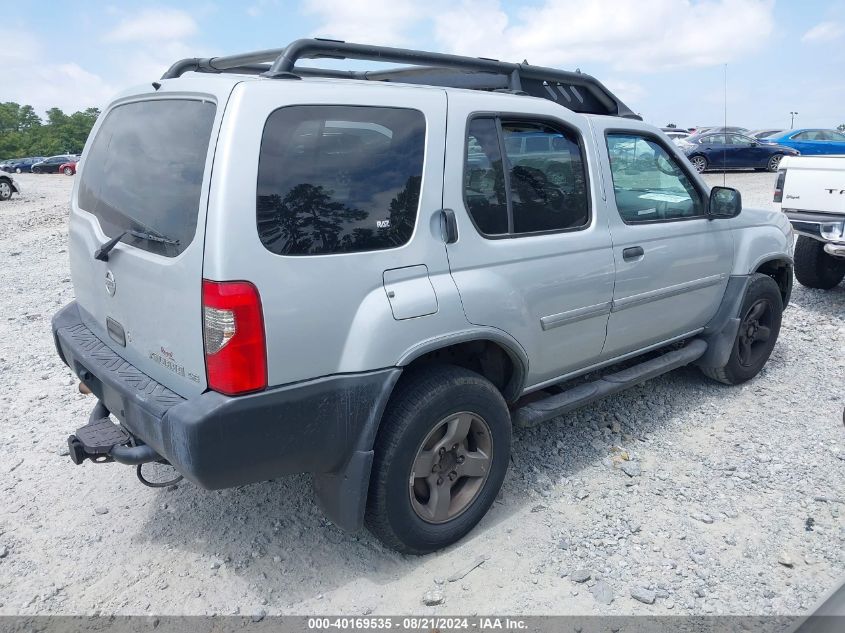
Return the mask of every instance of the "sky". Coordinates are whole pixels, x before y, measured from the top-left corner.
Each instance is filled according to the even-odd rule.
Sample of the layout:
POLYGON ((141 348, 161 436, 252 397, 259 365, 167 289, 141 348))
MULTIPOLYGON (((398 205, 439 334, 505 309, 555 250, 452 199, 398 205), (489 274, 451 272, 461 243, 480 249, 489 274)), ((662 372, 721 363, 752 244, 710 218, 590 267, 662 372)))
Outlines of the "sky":
MULTIPOLYGON (((321 36, 356 42, 409 47, 580 70, 598 78, 647 121, 656 125, 717 125, 723 123, 726 104, 729 126, 788 128, 791 111, 798 112, 794 127, 833 127, 845 121, 845 0, 297 0, 176 0, 161 2, 97 2, 93 0, 47 3, 6 0, 0 30, 0 100, 32 104, 40 114, 54 105, 68 112, 106 105, 113 94, 131 85, 157 80, 170 64, 183 57, 210 56, 281 47, 299 37, 321 36)), ((337 60, 335 67, 379 67, 337 60)))

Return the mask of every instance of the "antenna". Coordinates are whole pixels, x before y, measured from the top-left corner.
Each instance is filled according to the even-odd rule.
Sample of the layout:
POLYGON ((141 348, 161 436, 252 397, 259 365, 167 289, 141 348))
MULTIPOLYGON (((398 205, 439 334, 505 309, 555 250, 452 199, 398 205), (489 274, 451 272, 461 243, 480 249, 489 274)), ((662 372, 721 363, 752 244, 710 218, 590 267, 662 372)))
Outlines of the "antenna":
MULTIPOLYGON (((724 133, 726 139, 727 137, 727 62, 724 65, 724 133)), ((725 169, 726 163, 726 146, 723 150, 723 186, 726 186, 726 173, 725 169)))

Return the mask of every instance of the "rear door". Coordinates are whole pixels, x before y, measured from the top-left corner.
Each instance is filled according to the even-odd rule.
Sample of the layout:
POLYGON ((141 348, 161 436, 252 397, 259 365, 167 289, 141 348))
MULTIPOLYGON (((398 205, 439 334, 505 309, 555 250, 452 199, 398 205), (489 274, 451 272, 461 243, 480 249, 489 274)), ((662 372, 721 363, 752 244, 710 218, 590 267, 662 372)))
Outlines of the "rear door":
POLYGON ((613 258, 599 176, 586 120, 546 100, 487 96, 484 112, 477 112, 477 94, 455 92, 449 93, 449 121, 443 205, 455 212, 459 239, 447 246, 451 272, 460 293, 467 320, 476 325, 491 326, 507 332, 523 346, 529 358, 528 388, 534 387, 591 364, 599 357, 605 337, 613 285, 613 258))
MULTIPOLYGON (((70 264, 77 299, 85 324, 122 357, 159 382, 185 397, 199 393, 206 387, 201 320, 201 282, 207 193, 218 125, 232 84, 224 84, 218 93, 169 93, 165 85, 159 92, 117 102, 103 114, 91 136, 73 194, 69 233, 70 264), (94 253, 104 242, 124 235, 109 254, 106 262, 94 258, 94 253)), ((178 86, 190 89, 192 79, 179 80, 178 86)))

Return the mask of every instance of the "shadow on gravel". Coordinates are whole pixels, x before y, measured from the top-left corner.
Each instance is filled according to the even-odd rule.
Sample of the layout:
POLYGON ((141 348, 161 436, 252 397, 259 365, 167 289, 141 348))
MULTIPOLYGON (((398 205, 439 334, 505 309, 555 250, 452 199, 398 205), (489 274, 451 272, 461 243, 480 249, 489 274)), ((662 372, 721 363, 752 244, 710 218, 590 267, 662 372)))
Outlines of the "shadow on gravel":
MULTIPOLYGON (((195 553, 207 561, 209 574, 231 573, 276 592, 270 605, 291 606, 350 583, 369 582, 376 586, 388 583, 432 559, 408 557, 387 550, 365 530, 355 536, 341 531, 326 520, 313 500, 310 477, 301 475, 224 491, 205 491, 185 482, 175 490, 162 490, 156 495, 154 508, 140 532, 148 541, 195 553)), ((577 486, 560 486, 561 481, 590 477, 581 471, 601 464, 615 444, 632 447, 669 423, 676 414, 695 408, 713 387, 695 368, 685 368, 594 404, 565 417, 533 429, 514 429, 512 464, 501 495, 479 527, 464 540, 440 555, 456 559, 448 564, 457 566, 466 554, 477 555, 480 548, 488 548, 486 534, 498 524, 530 507, 578 493, 577 486)), ((629 477, 618 470, 619 486, 624 486, 629 477)), ((599 503, 598 497, 582 503, 599 503)), ((367 591, 357 585, 355 591, 367 591)))

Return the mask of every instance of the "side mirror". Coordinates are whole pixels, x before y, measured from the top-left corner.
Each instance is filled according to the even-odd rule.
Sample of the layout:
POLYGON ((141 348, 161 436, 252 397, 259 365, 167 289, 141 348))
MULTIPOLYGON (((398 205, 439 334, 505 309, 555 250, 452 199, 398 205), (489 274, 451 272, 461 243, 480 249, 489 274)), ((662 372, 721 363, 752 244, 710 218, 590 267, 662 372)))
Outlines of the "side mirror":
POLYGON ((742 207, 741 195, 739 191, 732 188, 715 186, 711 189, 708 206, 708 217, 713 218, 732 218, 738 216, 742 207))

